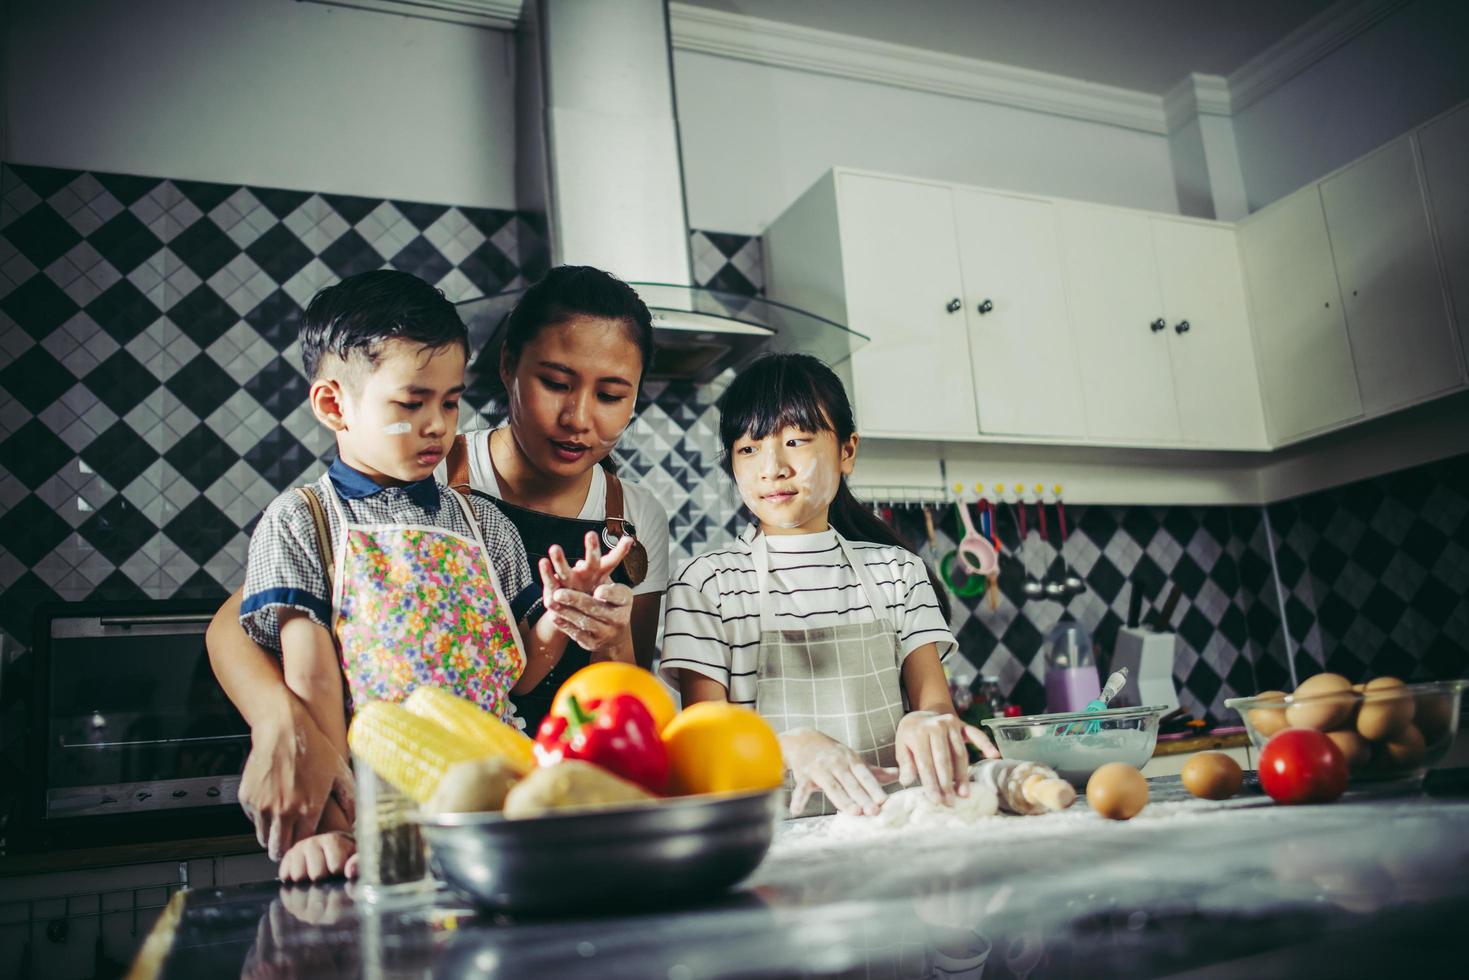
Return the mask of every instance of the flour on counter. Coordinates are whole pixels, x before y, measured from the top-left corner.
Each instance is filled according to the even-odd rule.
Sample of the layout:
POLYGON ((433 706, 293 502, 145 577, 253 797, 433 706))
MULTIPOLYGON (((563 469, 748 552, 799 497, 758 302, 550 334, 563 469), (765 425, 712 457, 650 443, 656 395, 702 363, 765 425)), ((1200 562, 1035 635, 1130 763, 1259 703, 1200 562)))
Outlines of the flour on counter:
POLYGON ((952 807, 933 802, 921 787, 916 786, 898 791, 890 796, 876 816, 859 816, 839 814, 832 819, 831 832, 833 836, 857 837, 890 830, 909 829, 920 832, 966 827, 998 813, 998 798, 993 788, 971 783, 969 796, 957 798, 952 807))

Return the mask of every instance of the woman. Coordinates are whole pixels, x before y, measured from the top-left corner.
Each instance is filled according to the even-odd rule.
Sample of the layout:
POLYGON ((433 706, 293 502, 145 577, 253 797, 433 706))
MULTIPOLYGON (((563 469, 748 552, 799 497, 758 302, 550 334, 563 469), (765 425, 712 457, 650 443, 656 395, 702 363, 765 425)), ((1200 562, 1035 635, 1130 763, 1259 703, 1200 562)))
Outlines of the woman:
MULTIPOLYGON (((558 572, 568 571, 568 557, 588 551, 589 533, 611 544, 623 530, 637 537, 646 565, 630 559, 594 597, 557 595, 546 607, 572 641, 558 663, 537 665, 537 683, 512 699, 530 730, 539 724, 563 679, 593 659, 652 664, 662 596, 668 579, 668 521, 663 509, 646 489, 618 480, 607 468, 609 454, 630 422, 653 349, 651 315, 631 287, 597 268, 563 266, 552 270, 525 293, 508 319, 498 367, 510 416, 507 425, 462 436, 438 477, 494 496, 520 532, 532 564, 547 556, 558 572)), ((239 787, 239 800, 254 821, 262 844, 275 860, 298 839, 313 834, 329 795, 351 816, 354 809, 351 774, 283 682, 278 659, 246 638, 238 623, 240 596, 236 592, 218 612, 206 637, 211 661, 222 687, 252 728, 252 749, 239 787)))

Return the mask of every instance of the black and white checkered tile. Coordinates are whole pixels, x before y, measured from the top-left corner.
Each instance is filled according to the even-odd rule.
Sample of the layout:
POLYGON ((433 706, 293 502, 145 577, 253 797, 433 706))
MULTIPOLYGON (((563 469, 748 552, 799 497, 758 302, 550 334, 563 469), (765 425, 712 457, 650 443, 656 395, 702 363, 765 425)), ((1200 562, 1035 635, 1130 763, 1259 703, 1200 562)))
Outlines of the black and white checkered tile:
MULTIPOLYGON (((1469 674, 1469 456, 1462 456, 1273 505, 1268 509, 1276 541, 1279 575, 1300 678, 1327 669, 1359 681, 1382 674, 1420 681, 1462 678, 1469 674)), ((1284 664, 1283 637, 1276 637, 1272 653, 1284 664)))
POLYGON ((40 600, 221 595, 241 576, 248 530, 265 504, 280 490, 309 477, 333 451, 331 439, 306 409, 296 334, 302 307, 319 288, 345 275, 387 265, 421 275, 458 302, 522 285, 530 268, 544 265, 544 238, 527 217, 508 211, 8 165, 0 168, 0 585, 0 626, 15 639, 26 636, 30 608, 40 600))
MULTIPOLYGON (((307 411, 295 337, 302 306, 318 288, 346 274, 389 265, 420 274, 460 301, 524 284, 546 267, 545 236, 530 216, 504 211, 16 166, 0 166, 0 629, 11 641, 27 639, 30 608, 47 599, 221 596, 240 579, 249 527, 278 490, 312 477, 332 452, 331 440, 307 411)), ((1185 596, 1172 620, 1180 636, 1176 675, 1185 707, 1226 721, 1225 696, 1290 684, 1264 520, 1259 509, 1075 507, 1064 560, 1088 581, 1089 591, 1066 605, 1024 600, 1014 562, 1001 579, 1001 607, 962 603, 953 620, 963 656, 1033 711, 1042 707, 1043 636, 1063 615, 1077 620, 1109 651, 1125 613, 1130 580, 1154 601, 1175 580, 1185 596)), ((1469 482, 1463 458, 1271 508, 1289 620, 1302 676, 1327 665, 1351 673, 1462 676, 1469 628, 1469 482)), ((708 386, 650 383, 619 453, 623 465, 668 504, 674 563, 730 540, 743 524, 737 497, 718 467, 716 398, 726 378, 708 386)), ((756 296, 764 287, 760 238, 697 230, 690 234, 695 277, 700 285, 756 296)), ((1033 533, 1024 551, 1034 572, 1058 562, 1033 533)), ((496 405, 471 400, 466 428, 497 421, 496 405)), ((911 541, 925 541, 920 517, 898 512, 911 541)), ((944 527, 937 552, 923 544, 930 562, 953 546, 944 527)))
MULTIPOLYGON (((1027 712, 1044 710, 1045 637, 1063 619, 1077 622, 1093 639, 1103 668, 1126 616, 1133 587, 1144 595, 1144 610, 1161 605, 1174 582, 1182 594, 1171 620, 1178 637, 1175 674, 1181 705, 1196 716, 1222 722, 1233 718, 1223 699, 1256 690, 1249 620, 1254 595, 1245 587, 1244 566, 1269 561, 1248 553, 1250 517, 1258 524, 1258 512, 1240 508, 1071 506, 1066 509, 1070 533, 1059 556, 1055 508, 1049 508, 1051 541, 1043 541, 1036 528, 1036 511, 1030 505, 1030 533, 1021 549, 1014 508, 1003 507, 997 525, 1003 549, 998 606, 992 611, 987 597, 954 600, 952 622, 963 655, 980 675, 997 677, 1003 690, 1027 712), (1065 603, 1027 598, 1023 591, 1024 576, 1061 577, 1069 567, 1087 583, 1087 590, 1065 603)), ((929 543, 920 511, 897 509, 894 515, 901 530, 931 565, 955 547, 958 519, 951 504, 935 522, 937 548, 929 543)))

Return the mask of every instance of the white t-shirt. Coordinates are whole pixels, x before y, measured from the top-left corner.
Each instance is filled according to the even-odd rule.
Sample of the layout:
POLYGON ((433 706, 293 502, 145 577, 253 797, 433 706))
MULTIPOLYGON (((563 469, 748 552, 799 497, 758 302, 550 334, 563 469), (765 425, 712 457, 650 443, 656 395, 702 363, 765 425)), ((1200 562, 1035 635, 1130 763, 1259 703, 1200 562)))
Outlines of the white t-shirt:
MULTIPOLYGON (((752 524, 734 545, 693 558, 669 584, 659 673, 677 689, 679 670, 692 670, 725 684, 730 702, 754 706, 760 628, 757 579, 750 544, 759 530, 752 524)), ((810 629, 871 621, 875 617, 855 570, 847 562, 832 530, 812 534, 767 536, 770 572, 767 586, 778 629, 810 629)), ((927 643, 935 643, 943 660, 957 645, 944 619, 922 560, 909 550, 889 545, 851 540, 852 551, 866 565, 887 609, 881 610, 897 631, 903 657, 927 643)))
MULTIPOLYGON (((638 539, 648 554, 648 573, 643 582, 633 589, 635 595, 661 593, 667 590, 669 574, 669 524, 666 512, 650 491, 623 478, 622 483, 626 519, 632 523, 638 539)), ((489 446, 490 429, 480 429, 465 433, 471 487, 499 498, 499 487, 491 460, 489 446)), ((592 467, 592 478, 586 499, 576 519, 602 522, 606 517, 606 477, 602 466, 592 467)), ((446 464, 441 462, 434 475, 442 481, 446 479, 446 464)))

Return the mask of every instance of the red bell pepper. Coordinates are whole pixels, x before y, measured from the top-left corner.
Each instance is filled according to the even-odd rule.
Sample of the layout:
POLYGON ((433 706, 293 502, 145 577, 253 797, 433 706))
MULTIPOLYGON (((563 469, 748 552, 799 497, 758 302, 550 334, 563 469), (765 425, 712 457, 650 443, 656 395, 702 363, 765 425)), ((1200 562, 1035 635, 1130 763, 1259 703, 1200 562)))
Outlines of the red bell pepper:
POLYGON ((666 788, 669 771, 667 752, 653 717, 641 700, 631 694, 619 694, 611 697, 591 700, 583 707, 574 696, 567 699, 565 715, 552 714, 545 718, 537 732, 535 753, 542 767, 565 759, 573 759, 595 764, 654 793, 662 793, 666 788))

